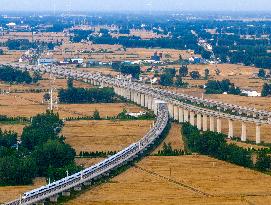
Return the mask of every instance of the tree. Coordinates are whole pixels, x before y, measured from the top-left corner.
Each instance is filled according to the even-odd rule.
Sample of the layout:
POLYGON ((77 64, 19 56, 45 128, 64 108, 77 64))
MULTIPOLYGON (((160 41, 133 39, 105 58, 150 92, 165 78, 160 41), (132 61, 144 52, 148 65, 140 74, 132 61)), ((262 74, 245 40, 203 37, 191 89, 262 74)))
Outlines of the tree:
POLYGON ((0 55, 4 55, 4 52, 1 48, 0 51, 0 55))
POLYGON ((172 86, 173 84, 173 76, 169 74, 165 73, 161 75, 160 78, 160 84, 164 86, 172 86))
POLYGON ((271 169, 271 156, 268 156, 266 152, 265 151, 261 151, 258 153, 257 160, 255 166, 255 167, 261 171, 266 171, 271 169))
POLYGON ((210 72, 209 69, 205 69, 205 74, 204 78, 207 80, 209 77, 210 72))
POLYGON ((265 78, 266 77, 266 73, 264 69, 260 69, 258 73, 258 77, 261 78, 265 78))
POLYGON ((165 73, 170 75, 174 77, 176 75, 176 71, 175 68, 167 68, 165 71, 165 73))
POLYGON ((30 72, 17 70, 12 67, 8 66, 0 66, 0 80, 10 83, 25 83, 29 84, 34 81, 33 80, 29 73, 30 72))
POLYGON ((27 157, 20 159, 14 155, 10 156, 6 156, 2 158, 0 158, 0 185, 4 186, 5 185, 24 185, 32 183, 33 177, 34 179, 37 173, 37 166, 35 162, 32 158, 28 157, 27 157))
POLYGON ((183 82, 182 77, 181 76, 177 76, 176 78, 175 85, 177 87, 186 87, 187 85, 187 83, 183 82))
POLYGON ((266 83, 263 85, 263 86, 261 94, 262 97, 265 97, 271 94, 271 85, 270 85, 266 83))
POLYGON ((133 78, 139 79, 140 71, 141 71, 140 66, 135 64, 136 65, 125 64, 127 63, 122 63, 120 67, 120 72, 124 74, 131 75, 132 75, 133 78))
POLYGON ((96 120, 100 120, 101 118, 98 110, 96 108, 93 114, 93 119, 96 120))
POLYGON ((84 103, 110 103, 114 102, 114 100, 115 94, 113 89, 111 88, 92 88, 88 89, 80 88, 72 88, 68 89, 63 89, 59 90, 58 95, 59 99, 61 103, 67 103, 72 104, 77 103, 75 104, 84 103))
POLYGON ((68 78, 67 83, 67 88, 70 89, 74 88, 73 83, 73 79, 72 78, 68 78))
POLYGON ((3 132, 0 128, 0 146, 9 148, 17 143, 17 133, 9 131, 5 131, 3 132))
POLYGON ((37 146, 41 144, 46 143, 49 139, 53 140, 58 138, 58 135, 61 130, 62 126, 63 128, 63 123, 59 118, 58 114, 54 114, 53 112, 47 111, 46 113, 42 114, 40 114, 32 118, 32 123, 24 128, 23 131, 21 138, 22 142, 22 146, 30 150, 32 150, 37 146))
POLYGON ((179 75, 182 77, 184 77, 188 75, 188 67, 183 65, 180 69, 179 71, 179 75))
POLYGON ((195 79, 199 79, 201 77, 198 71, 194 71, 190 72, 190 74, 191 78, 195 80, 195 79))
POLYGON ((47 176, 47 171, 49 167, 56 168, 60 168, 72 163, 73 163, 76 154, 74 149, 69 145, 61 142, 57 140, 50 140, 44 144, 39 145, 35 150, 32 155, 35 160, 38 167, 38 170, 39 176, 47 176))
POLYGON ((33 80, 32 78, 33 83, 37 83, 38 81, 42 79, 42 77, 39 72, 35 71, 34 70, 33 76, 33 80))
POLYGON ((50 94, 49 93, 45 93, 43 96, 43 100, 45 101, 49 101, 51 98, 50 94))

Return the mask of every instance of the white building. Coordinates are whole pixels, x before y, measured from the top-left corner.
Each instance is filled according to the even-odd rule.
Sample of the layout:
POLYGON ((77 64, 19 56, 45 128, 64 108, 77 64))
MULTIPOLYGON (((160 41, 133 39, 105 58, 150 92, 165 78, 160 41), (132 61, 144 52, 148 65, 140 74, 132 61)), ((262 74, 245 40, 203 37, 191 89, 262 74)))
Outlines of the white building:
POLYGON ((42 58, 38 59, 38 65, 52 65, 57 62, 56 61, 56 60, 51 58, 42 58))

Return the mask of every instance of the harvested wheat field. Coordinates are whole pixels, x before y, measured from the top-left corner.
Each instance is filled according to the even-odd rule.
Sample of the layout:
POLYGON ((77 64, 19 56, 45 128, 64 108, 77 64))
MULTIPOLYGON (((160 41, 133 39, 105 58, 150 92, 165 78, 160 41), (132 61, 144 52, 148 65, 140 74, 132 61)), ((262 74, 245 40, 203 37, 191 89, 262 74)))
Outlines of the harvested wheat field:
POLYGON ((184 149, 184 143, 181 134, 181 128, 179 124, 175 123, 173 123, 169 132, 166 138, 161 144, 161 145, 157 147, 153 153, 154 154, 158 153, 158 151, 163 149, 163 144, 166 143, 171 143, 172 148, 175 149, 184 149))
MULTIPOLYGON (((228 79, 237 86, 244 89, 260 91, 264 82, 263 80, 258 78, 257 76, 259 69, 254 67, 244 66, 236 64, 223 64, 215 65, 209 64, 211 65, 189 65, 188 67, 190 72, 194 71, 198 71, 201 75, 202 76, 204 76, 204 73, 205 69, 209 69, 210 73, 210 79, 220 80, 227 79, 228 79), (220 74, 216 76, 216 70, 220 70, 220 74)), ((189 83, 193 84, 204 84, 204 81, 200 80, 201 81, 195 81, 189 83)))
POLYGON ((66 111, 77 112, 82 116, 92 116, 95 110, 99 110, 100 116, 104 118, 108 116, 109 117, 116 116, 125 109, 129 112, 138 112, 143 111, 143 109, 135 105, 123 103, 109 103, 107 104, 62 104, 58 105, 59 109, 60 116, 65 118, 71 115, 71 114, 74 116, 78 116, 78 114, 74 113, 70 114, 66 111), (65 110, 66 112, 63 111, 65 110))
MULTIPOLYGON (((14 91, 19 91, 35 89, 50 89, 52 84, 55 89, 59 89, 63 88, 63 89, 67 88, 67 79, 61 78, 56 78, 54 81, 50 80, 50 76, 47 74, 42 75, 43 79, 38 81, 37 83, 31 84, 13 84, 11 85, 7 83, 0 81, 0 89, 7 90, 11 92, 14 91)), ((93 86, 87 83, 79 81, 74 80, 73 83, 74 87, 89 88, 93 87, 93 86)))
POLYGON ((22 134, 23 130, 23 128, 27 125, 25 124, 4 124, 0 123, 0 129, 3 131, 12 131, 18 133, 20 135, 22 134))
POLYGON ((212 205, 220 204, 227 205, 248 205, 247 201, 255 201, 257 205, 267 205, 271 195, 271 188, 270 183, 271 177, 266 175, 204 156, 183 156, 179 157, 148 157, 141 161, 137 166, 114 178, 110 182, 94 188, 86 192, 77 198, 72 200, 67 204, 72 205, 86 204, 97 205, 120 205, 135 204, 146 205, 153 204, 166 205, 170 204, 195 205, 203 204, 212 205))
POLYGON ((152 124, 152 121, 116 121, 103 120, 99 121, 76 121, 66 122, 64 127, 62 133, 66 138, 66 142, 72 146, 78 153, 81 151, 119 151, 143 137, 147 132, 152 124))
MULTIPOLYGON (((43 103, 42 101, 44 93, 21 93, 18 94, 1 95, 0 102, 0 113, 3 115, 12 116, 16 116, 31 117, 40 113, 45 112, 48 108, 48 103, 43 103)), ((107 116, 111 117, 117 115, 125 109, 130 112, 138 112, 144 110, 134 105, 123 103, 109 103, 107 104, 59 104, 56 110, 60 115, 61 118, 73 117, 84 116, 91 116, 96 109, 100 112, 100 117, 107 117, 107 116)))
POLYGON ((271 111, 271 98, 269 97, 249 97, 233 95, 203 95, 208 99, 212 99, 217 101, 221 101, 227 103, 234 104, 251 108, 255 108, 257 109, 271 111))
POLYGON ((13 200, 20 197, 20 195, 26 192, 34 189, 38 187, 42 186, 46 184, 46 182, 44 178, 37 178, 36 180, 35 178, 33 185, 27 186, 14 186, 0 187, 0 204, 6 202, 13 200))

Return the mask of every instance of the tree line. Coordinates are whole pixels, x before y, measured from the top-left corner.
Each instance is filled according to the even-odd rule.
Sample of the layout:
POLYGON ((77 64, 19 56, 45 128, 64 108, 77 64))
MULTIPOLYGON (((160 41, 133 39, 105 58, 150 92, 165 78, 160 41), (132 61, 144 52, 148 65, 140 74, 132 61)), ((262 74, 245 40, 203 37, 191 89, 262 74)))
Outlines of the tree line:
POLYGON ((157 156, 181 156, 189 154, 190 153, 186 153, 184 150, 178 149, 180 150, 176 149, 173 149, 171 143, 164 143, 161 151, 160 149, 157 154, 154 155, 157 156))
POLYGON ((132 75, 133 78, 138 79, 139 79, 140 71, 141 73, 140 65, 134 64, 136 65, 126 63, 124 62, 112 62, 112 69, 126 75, 132 75))
POLYGON ((215 80, 211 80, 207 82, 205 89, 205 93, 208 94, 222 94, 226 92, 226 93, 236 95, 240 95, 241 93, 241 91, 239 87, 237 87, 227 79, 221 81, 215 80))
POLYGON ((58 115, 48 110, 46 113, 40 114, 32 118, 32 123, 24 128, 21 138, 21 145, 18 141, 18 134, 13 132, 0 132, 0 186, 15 185, 22 185, 31 184, 35 177, 49 177, 53 181, 65 177, 67 169, 71 173, 77 172, 80 168, 75 165, 74 159, 76 154, 74 149, 69 145, 65 143, 65 138, 59 134, 63 126, 62 120, 60 120, 58 115))
POLYGON ((252 168, 261 171, 270 171, 271 167, 271 156, 265 151, 261 151, 257 152, 257 158, 255 163, 253 163, 252 156, 252 151, 238 146, 234 144, 228 144, 226 140, 226 136, 223 134, 209 131, 205 132, 200 132, 196 127, 191 125, 188 123, 184 123, 182 127, 182 132, 187 144, 188 148, 193 152, 198 152, 198 153, 211 156, 220 160, 226 161, 231 163, 245 167, 252 168))
POLYGON ((2 65, 1 67, 0 65, 0 80, 5 82, 12 83, 27 83, 25 84, 35 83, 42 78, 40 74, 36 72, 35 71, 31 77, 30 73, 28 71, 24 71, 18 70, 15 69, 10 66, 6 66, 2 65))
POLYGON ((67 89, 63 89, 59 90, 58 94, 59 100, 62 103, 74 104, 81 103, 113 103, 115 100, 115 94, 113 89, 111 88, 89 88, 91 89, 79 88, 71 87, 67 89))

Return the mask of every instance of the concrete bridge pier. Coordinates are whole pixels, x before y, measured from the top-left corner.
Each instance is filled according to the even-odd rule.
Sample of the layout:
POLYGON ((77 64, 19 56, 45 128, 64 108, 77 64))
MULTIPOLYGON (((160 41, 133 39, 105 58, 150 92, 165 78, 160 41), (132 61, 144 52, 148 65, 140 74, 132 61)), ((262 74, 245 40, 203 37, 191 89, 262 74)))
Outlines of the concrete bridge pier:
POLYGON ((91 181, 88 181, 83 183, 85 187, 86 186, 90 186, 91 185, 91 181))
POLYGON ((64 191, 63 193, 62 191, 62 196, 64 196, 69 197, 71 195, 70 191, 64 191))
POLYGON ((141 102, 142 103, 140 103, 143 108, 145 105, 145 95, 144 94, 140 94, 141 96, 140 95, 141 102))
POLYGON ((134 102, 135 102, 135 93, 132 89, 131 91, 131 101, 134 102))
POLYGON ((172 118, 173 120, 174 116, 174 108, 173 104, 169 103, 168 106, 169 114, 170 118, 172 118))
POLYGON ((242 128, 241 137, 241 141, 245 142, 247 139, 247 130, 245 122, 242 122, 242 128))
POLYGON ((214 126, 214 117, 212 116, 210 116, 210 131, 214 132, 215 131, 214 126))
POLYGON ((200 131, 202 128, 201 120, 202 116, 201 113, 197 113, 197 127, 200 131))
POLYGON ((195 113, 192 111, 190 111, 190 124, 193 126, 195 126, 195 113))
POLYGON ((58 195, 53 195, 55 196, 52 196, 49 198, 50 202, 57 202, 58 198, 58 195))
POLYGON ((80 185, 75 187, 74 186, 74 191, 81 191, 82 190, 82 186, 80 185))
POLYGON ((189 122, 189 111, 188 110, 184 110, 184 122, 189 122))
POLYGON ((217 118, 217 132, 220 133, 221 133, 221 118, 217 118))
POLYGON ((179 120, 179 116, 178 107, 176 106, 173 107, 173 112, 174 120, 178 121, 179 120))
POLYGON ((229 125, 228 137, 229 139, 233 138, 234 134, 233 136, 233 120, 229 119, 228 121, 229 125))
POLYGON ((260 124, 256 124, 256 144, 260 144, 261 142, 261 125, 260 124))
POLYGON ((151 95, 149 95, 148 98, 148 109, 151 110, 152 108, 153 99, 151 95))
POLYGON ((207 131, 208 129, 208 119, 207 115, 203 114, 203 131, 207 131))
POLYGON ((178 112, 179 116, 179 123, 183 123, 184 121, 184 109, 180 107, 178 109, 179 114, 178 112))
POLYGON ((149 96, 147 95, 145 95, 145 96, 144 100, 145 98, 144 106, 148 108, 148 102, 149 96))

